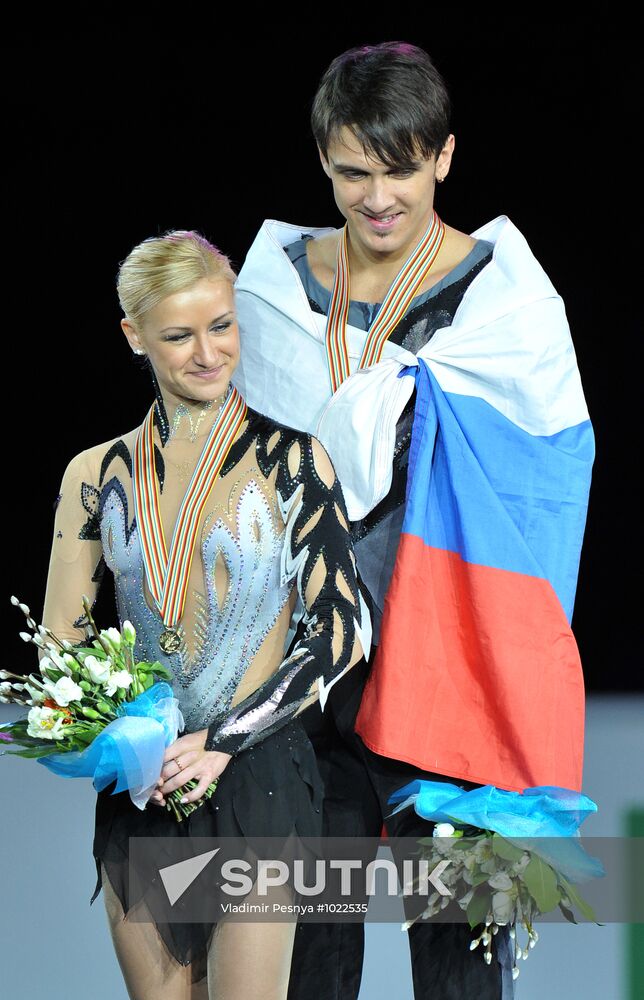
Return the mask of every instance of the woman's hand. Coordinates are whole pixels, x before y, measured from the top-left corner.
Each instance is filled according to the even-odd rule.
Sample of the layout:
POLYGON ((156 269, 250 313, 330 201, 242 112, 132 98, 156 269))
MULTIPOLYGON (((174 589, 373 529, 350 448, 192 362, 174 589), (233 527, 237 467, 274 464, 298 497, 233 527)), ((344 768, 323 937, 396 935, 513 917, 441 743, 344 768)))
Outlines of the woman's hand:
POLYGON ((209 785, 222 774, 230 759, 230 755, 216 751, 205 751, 204 746, 209 730, 206 729, 180 737, 165 750, 163 769, 156 790, 152 794, 149 801, 154 804, 162 806, 166 805, 166 796, 192 779, 196 779, 198 783, 194 789, 185 793, 182 802, 196 802, 203 796, 209 785))

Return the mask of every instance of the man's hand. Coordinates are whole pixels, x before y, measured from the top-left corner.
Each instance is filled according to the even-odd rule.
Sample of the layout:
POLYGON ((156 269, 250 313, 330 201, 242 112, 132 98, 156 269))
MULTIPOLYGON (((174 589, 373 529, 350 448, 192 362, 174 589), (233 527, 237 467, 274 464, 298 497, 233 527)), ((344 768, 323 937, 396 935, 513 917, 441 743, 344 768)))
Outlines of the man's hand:
POLYGON ((181 801, 196 802, 201 798, 211 783, 222 774, 230 759, 230 755, 216 751, 205 751, 204 746, 209 730, 206 729, 180 737, 165 750, 163 769, 156 790, 152 794, 149 801, 154 805, 166 806, 166 795, 195 778, 199 782, 193 790, 187 792, 181 801))

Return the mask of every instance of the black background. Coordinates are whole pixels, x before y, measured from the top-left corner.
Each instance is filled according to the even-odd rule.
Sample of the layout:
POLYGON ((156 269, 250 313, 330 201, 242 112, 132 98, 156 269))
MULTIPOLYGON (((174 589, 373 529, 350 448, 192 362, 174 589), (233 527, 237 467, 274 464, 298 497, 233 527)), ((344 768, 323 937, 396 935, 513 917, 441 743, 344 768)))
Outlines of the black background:
MULTIPOLYGON (((507 20, 460 9, 452 15, 430 12, 413 18, 348 15, 344 9, 301 6, 283 25, 242 15, 235 25, 192 4, 152 29, 142 18, 115 19, 10 36, 4 127, 9 175, 5 190, 5 326, 8 460, 4 485, 7 587, 40 614, 52 524, 52 506, 65 465, 80 450, 123 433, 140 422, 152 398, 147 375, 136 368, 121 333, 114 281, 118 264, 139 240, 171 228, 198 228, 239 264, 264 217, 306 225, 340 225, 329 183, 321 171, 308 124, 310 102, 320 76, 334 55, 354 45, 401 38, 427 48, 446 79, 453 99, 456 152, 449 178, 438 193, 437 209, 447 223, 468 232, 506 213, 525 235, 565 301, 596 436, 598 450, 574 622, 589 690, 642 689, 635 663, 638 613, 634 543, 640 519, 634 481, 635 401, 640 390, 635 296, 642 281, 626 277, 635 253, 635 190, 627 181, 635 119, 629 105, 628 24, 586 16, 565 21, 544 14, 507 20)), ((30 653, 14 636, 22 621, 6 602, 11 663, 30 669, 30 653)))

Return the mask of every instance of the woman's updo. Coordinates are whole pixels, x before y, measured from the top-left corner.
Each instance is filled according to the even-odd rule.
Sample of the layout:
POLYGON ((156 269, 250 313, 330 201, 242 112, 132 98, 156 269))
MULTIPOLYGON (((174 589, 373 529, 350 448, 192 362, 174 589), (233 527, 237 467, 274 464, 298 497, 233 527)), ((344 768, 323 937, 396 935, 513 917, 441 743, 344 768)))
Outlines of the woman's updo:
POLYGON ((117 289, 120 305, 127 319, 136 327, 140 326, 146 314, 167 296, 191 287, 200 279, 225 280, 234 285, 236 276, 227 257, 198 232, 177 230, 145 240, 134 248, 120 266, 117 279, 117 289))

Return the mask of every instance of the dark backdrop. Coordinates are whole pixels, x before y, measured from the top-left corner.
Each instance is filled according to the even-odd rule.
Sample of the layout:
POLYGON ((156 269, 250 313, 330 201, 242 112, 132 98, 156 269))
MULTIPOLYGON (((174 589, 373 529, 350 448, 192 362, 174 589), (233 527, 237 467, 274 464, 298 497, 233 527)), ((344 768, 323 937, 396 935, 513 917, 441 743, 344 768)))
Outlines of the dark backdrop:
MULTIPOLYGON (((65 465, 76 452, 128 430, 140 421, 151 401, 147 376, 135 367, 120 331, 114 281, 117 265, 137 241, 170 228, 198 228, 240 264, 261 221, 268 216, 305 225, 338 225, 340 220, 308 130, 308 108, 319 77, 332 57, 352 45, 402 38, 427 48, 446 78, 453 97, 456 153, 448 180, 439 191, 438 210, 447 223, 469 232, 503 212, 522 230, 565 301, 599 448, 574 621, 590 691, 641 687, 635 665, 637 605, 629 572, 637 517, 634 478, 635 401, 641 377, 634 360, 635 306, 625 271, 635 244, 626 169, 629 163, 628 64, 622 48, 630 29, 592 19, 503 21, 469 13, 419 15, 417 21, 356 16, 347 26, 344 10, 301 6, 297 18, 285 23, 222 25, 221 15, 194 12, 150 35, 143 20, 78 26, 74 31, 24 32, 9 39, 8 113, 5 118, 9 178, 5 192, 5 252, 11 266, 5 291, 8 398, 5 433, 10 448, 5 481, 8 593, 15 592, 40 614, 52 524, 52 506, 65 465), (329 14, 345 19, 333 32, 329 14)), ((20 620, 6 603, 11 662, 30 667, 29 651, 14 637, 20 620)), ((108 601, 103 624, 113 623, 108 601)))

